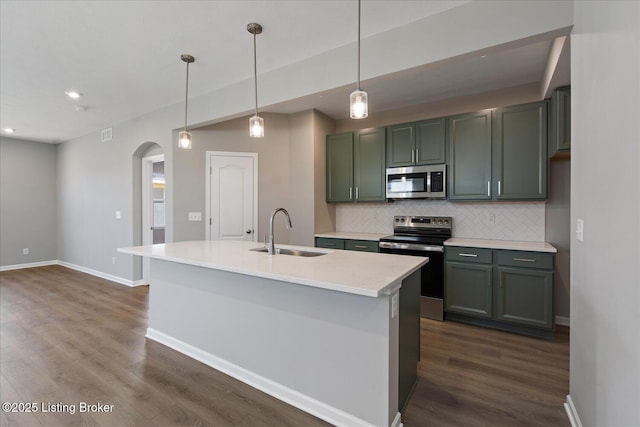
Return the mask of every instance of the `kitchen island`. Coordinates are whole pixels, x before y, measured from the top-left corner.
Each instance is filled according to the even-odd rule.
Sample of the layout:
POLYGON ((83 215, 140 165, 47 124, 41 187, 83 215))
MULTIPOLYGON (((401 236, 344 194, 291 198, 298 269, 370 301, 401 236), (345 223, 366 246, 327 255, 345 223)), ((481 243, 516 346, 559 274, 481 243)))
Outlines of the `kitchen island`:
POLYGON ((151 280, 147 337, 164 344, 335 425, 364 426, 400 426, 399 389, 413 386, 419 353, 419 300, 420 267, 429 260, 424 258, 383 254, 278 246, 285 249, 321 252, 321 256, 270 255, 252 250, 260 245, 254 242, 238 241, 193 241, 119 249, 120 252, 151 258, 151 280))

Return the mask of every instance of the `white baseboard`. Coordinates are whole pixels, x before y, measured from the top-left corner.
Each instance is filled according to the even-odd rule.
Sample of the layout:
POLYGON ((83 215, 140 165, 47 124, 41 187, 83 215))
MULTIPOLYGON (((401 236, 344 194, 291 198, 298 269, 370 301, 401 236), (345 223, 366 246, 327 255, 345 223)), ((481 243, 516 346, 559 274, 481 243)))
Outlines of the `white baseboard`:
POLYGON ((133 281, 119 277, 85 267, 80 266, 66 262, 62 261, 57 261, 58 265, 59 265, 75 270, 98 277, 120 284, 131 287, 138 286, 133 281))
POLYGON ((54 265, 58 265, 58 260, 49 260, 51 261, 46 261, 30 263, 19 264, 4 266, 0 267, 0 271, 6 271, 20 269, 39 267, 46 266, 54 265))
POLYGON ((566 400, 564 407, 572 427, 583 427, 579 417, 570 395, 567 395, 566 400))
POLYGON ((559 316, 555 316, 555 324, 558 325, 570 327, 570 319, 569 317, 559 316))
MULTIPOLYGON (((232 363, 152 328, 147 328, 146 338, 156 341, 211 367, 235 378, 278 399, 337 426, 372 427, 374 426, 366 421, 304 394, 232 363)), ((402 427, 400 420, 401 415, 398 411, 391 427, 402 427)))

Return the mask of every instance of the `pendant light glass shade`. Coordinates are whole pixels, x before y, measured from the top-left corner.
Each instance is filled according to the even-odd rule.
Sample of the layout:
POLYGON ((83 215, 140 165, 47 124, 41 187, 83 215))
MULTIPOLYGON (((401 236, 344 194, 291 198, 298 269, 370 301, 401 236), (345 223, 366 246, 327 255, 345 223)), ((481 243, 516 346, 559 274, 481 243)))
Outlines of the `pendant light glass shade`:
POLYGON ((262 33, 262 26, 257 23, 250 23, 247 25, 247 29, 253 36, 254 69, 254 79, 255 101, 255 113, 249 120, 250 127, 249 132, 250 137, 256 138, 260 138, 264 137, 264 120, 258 114, 258 97, 257 74, 256 44, 256 35, 262 33))
POLYGON ((354 90, 350 95, 350 118, 355 119, 362 119, 368 117, 368 99, 367 92, 360 90, 354 90))
POLYGON ((186 130, 179 132, 179 142, 178 144, 179 148, 184 149, 191 149, 192 147, 192 136, 190 132, 186 130))
POLYGON ((253 115, 249 120, 250 128, 250 137, 259 138, 264 136, 264 119, 257 115, 253 115))
POLYGON ((186 54, 181 54, 181 60, 186 63, 186 79, 185 102, 185 111, 184 130, 179 133, 178 143, 178 147, 182 149, 192 149, 192 136, 187 127, 188 98, 189 80, 189 64, 194 62, 196 60, 193 56, 186 54))
POLYGON ((360 34, 361 12, 361 0, 358 0, 358 25, 357 56, 357 89, 350 94, 350 119, 363 119, 368 117, 368 97, 367 92, 361 90, 360 83, 360 67, 361 57, 360 50, 361 40, 360 34))

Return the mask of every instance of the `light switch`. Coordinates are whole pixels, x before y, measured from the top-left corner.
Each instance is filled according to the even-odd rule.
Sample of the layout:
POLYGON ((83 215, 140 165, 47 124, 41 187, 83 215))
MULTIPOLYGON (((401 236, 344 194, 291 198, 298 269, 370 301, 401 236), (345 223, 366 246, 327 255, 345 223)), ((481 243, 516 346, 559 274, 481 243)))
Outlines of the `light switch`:
POLYGON ((584 234, 584 223, 583 219, 577 219, 576 228, 576 237, 579 242, 583 242, 584 234))
POLYGON ((391 317, 394 318, 398 315, 398 298, 399 294, 397 293, 396 293, 392 295, 392 299, 391 303, 392 307, 391 308, 392 310, 391 317))
POLYGON ((189 212, 188 215, 188 221, 200 221, 202 220, 202 216, 201 212, 189 212))

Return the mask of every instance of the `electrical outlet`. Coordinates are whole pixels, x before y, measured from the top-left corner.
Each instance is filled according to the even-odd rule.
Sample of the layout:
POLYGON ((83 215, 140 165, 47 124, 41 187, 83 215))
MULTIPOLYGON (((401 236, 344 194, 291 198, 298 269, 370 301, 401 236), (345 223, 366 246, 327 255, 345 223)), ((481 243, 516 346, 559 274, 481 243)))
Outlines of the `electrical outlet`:
POLYGON ((583 242, 584 236, 584 223, 583 219, 577 219, 576 226, 576 237, 579 242, 583 242))
POLYGON ((115 218, 117 219, 121 219, 121 211, 115 211, 115 218))
POLYGON ((29 253, 29 248, 23 248, 23 255, 28 255, 29 253))
POLYGON ((492 211, 490 214, 489 212, 488 218, 488 222, 492 224, 495 224, 495 215, 492 211))
POLYGON ((116 263, 116 257, 114 257, 116 256, 112 257, 112 264, 115 265, 116 263))
POLYGON ((391 317, 394 318, 398 315, 398 298, 399 294, 397 293, 396 293, 392 295, 392 299, 391 303, 392 307, 391 308, 392 310, 391 317))

